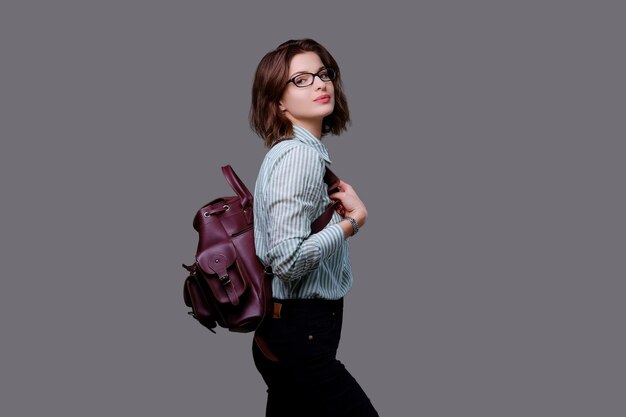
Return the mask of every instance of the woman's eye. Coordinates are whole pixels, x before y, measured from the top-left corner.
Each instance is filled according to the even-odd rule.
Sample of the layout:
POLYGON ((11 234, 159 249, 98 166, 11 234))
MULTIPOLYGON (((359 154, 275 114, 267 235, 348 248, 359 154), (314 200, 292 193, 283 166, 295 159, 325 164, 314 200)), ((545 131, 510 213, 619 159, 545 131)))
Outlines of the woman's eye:
POLYGON ((307 82, 307 76, 302 76, 294 79, 294 83, 297 85, 305 85, 307 82))

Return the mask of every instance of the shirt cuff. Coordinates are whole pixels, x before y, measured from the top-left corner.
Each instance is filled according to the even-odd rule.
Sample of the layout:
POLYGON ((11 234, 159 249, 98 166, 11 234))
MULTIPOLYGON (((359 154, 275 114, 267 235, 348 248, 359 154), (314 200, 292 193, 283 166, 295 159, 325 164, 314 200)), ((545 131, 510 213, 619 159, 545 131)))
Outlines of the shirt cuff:
POLYGON ((337 223, 336 223, 327 227, 321 231, 313 235, 312 238, 316 240, 320 253, 320 259, 325 259, 340 249, 346 239, 342 227, 337 223))

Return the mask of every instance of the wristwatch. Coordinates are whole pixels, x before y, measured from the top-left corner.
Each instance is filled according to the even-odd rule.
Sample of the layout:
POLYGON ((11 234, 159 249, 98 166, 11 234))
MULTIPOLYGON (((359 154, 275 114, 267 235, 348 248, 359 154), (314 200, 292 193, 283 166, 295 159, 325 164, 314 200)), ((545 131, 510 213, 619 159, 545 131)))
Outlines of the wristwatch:
POLYGON ((356 221, 353 217, 347 216, 343 218, 351 223, 351 224, 353 231, 353 235, 354 235, 359 231, 359 227, 356 221))

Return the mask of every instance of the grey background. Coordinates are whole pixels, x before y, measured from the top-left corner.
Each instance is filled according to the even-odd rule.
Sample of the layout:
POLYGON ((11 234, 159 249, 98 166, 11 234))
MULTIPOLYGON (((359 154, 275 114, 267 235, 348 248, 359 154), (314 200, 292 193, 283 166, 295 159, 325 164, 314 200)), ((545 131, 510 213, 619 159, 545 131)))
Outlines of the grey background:
POLYGON ((183 263, 192 261, 197 237, 190 224, 197 208, 215 196, 232 194, 218 168, 229 162, 251 187, 265 150, 247 126, 251 79, 260 57, 286 39, 310 36, 327 46, 341 65, 354 121, 347 135, 327 138, 336 173, 353 184, 368 207, 371 221, 351 245, 356 284, 348 297, 340 357, 364 387, 382 416, 625 416, 624 307, 625 250, 624 145, 624 7, 618 2, 547 1, 479 1, 385 2, 381 4, 318 2, 107 1, 3 2, 0 7, 1 79, 0 97, 2 214, 0 317, 1 324, 0 409, 3 416, 61 415, 72 416, 191 415, 262 416, 266 392, 250 358, 251 335, 206 332, 188 316, 182 301, 183 263))

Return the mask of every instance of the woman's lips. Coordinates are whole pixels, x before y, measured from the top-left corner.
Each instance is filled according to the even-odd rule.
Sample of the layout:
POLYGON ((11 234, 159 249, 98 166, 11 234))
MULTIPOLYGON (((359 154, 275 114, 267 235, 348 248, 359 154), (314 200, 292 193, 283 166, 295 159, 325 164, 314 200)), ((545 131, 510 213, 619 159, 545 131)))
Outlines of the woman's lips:
POLYGON ((313 100, 316 102, 324 104, 329 102, 331 98, 330 95, 323 95, 313 100))

